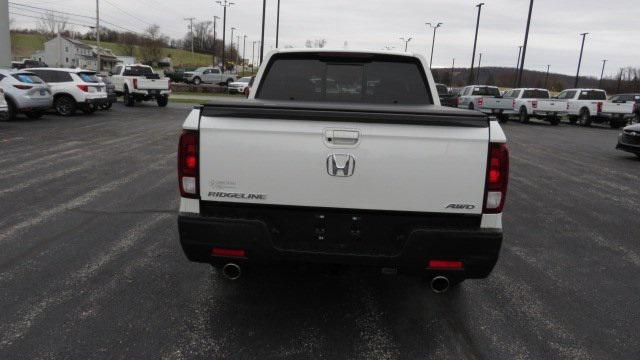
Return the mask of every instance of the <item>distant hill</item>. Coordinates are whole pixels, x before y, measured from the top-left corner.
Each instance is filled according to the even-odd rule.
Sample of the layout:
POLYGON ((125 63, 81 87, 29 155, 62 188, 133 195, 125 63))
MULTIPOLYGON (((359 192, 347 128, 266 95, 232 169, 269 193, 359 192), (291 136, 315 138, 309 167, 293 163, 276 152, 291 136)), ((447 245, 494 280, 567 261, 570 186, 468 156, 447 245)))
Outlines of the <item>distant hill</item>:
MULTIPOLYGON (((44 35, 34 34, 11 33, 12 45, 12 57, 15 61, 30 57, 34 52, 44 49, 44 44, 47 40, 44 35)), ((181 49, 162 48, 162 56, 171 57, 173 66, 208 66, 212 64, 212 56, 207 54, 192 53, 181 49)), ((102 47, 110 49, 118 56, 136 56, 136 58, 141 59, 140 50, 137 46, 133 46, 133 54, 131 54, 128 48, 121 44, 105 42, 101 42, 102 47)), ((85 41, 88 43, 96 43, 91 41, 85 41)))

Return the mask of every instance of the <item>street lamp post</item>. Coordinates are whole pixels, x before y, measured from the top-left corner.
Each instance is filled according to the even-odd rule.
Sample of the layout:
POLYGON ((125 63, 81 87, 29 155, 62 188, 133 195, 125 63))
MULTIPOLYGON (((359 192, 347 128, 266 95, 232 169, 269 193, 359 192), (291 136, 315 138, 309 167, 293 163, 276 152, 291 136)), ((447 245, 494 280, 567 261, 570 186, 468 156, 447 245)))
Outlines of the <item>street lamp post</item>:
POLYGON ((548 83, 550 68, 551 65, 547 65, 547 68, 545 80, 545 89, 548 89, 548 83))
MULTIPOLYGON (((230 51, 229 49, 230 55, 229 57, 232 61, 233 59, 233 47, 234 31, 238 29, 234 27, 231 27, 231 33, 230 42, 231 40, 230 47, 230 51)), ((234 67, 235 69, 235 66, 234 67)))
POLYGON ((279 33, 280 15, 280 0, 278 0, 277 3, 277 12, 276 31, 276 48, 278 48, 279 44, 279 33))
POLYGON ((475 56, 476 52, 477 42, 479 27, 481 12, 481 8, 486 4, 482 3, 479 3, 479 4, 475 6, 478 8, 478 11, 476 27, 475 33, 473 50, 471 66, 470 71, 470 82, 472 82, 474 78, 474 72, 475 56))
POLYGON ((402 37, 399 39, 402 40, 405 44, 405 52, 409 51, 408 50, 408 44, 412 39, 413 38, 404 39, 406 38, 402 37))
POLYGON ((223 7, 224 10, 223 15, 223 34, 222 55, 222 59, 223 73, 226 69, 225 67, 226 55, 226 48, 225 50, 226 42, 226 26, 227 12, 227 8, 234 4, 233 2, 229 2, 228 0, 219 0, 215 2, 219 4, 223 7))
POLYGON ((266 0, 263 0, 263 4, 262 23, 261 39, 260 46, 260 63, 262 63, 264 54, 264 47, 265 27, 266 7, 266 0))
POLYGON ((525 60, 528 41, 532 12, 534 0, 530 0, 530 4, 529 9, 525 35, 524 46, 522 53, 521 63, 519 66, 519 70, 517 78, 517 82, 516 87, 520 87, 521 85, 523 75, 525 60))
POLYGON ((246 56, 245 58, 246 52, 246 40, 248 36, 245 33, 244 37, 243 44, 242 65, 242 71, 243 77, 245 74, 245 62, 246 56))
POLYGON ((239 66, 241 62, 240 59, 240 35, 236 35, 237 43, 237 53, 236 62, 236 66, 239 66))
POLYGON ((450 87, 453 87, 453 83, 454 83, 453 81, 455 65, 455 58, 453 58, 453 61, 451 70, 450 83, 450 87))
POLYGON ((478 83, 480 78, 481 67, 482 63, 482 53, 479 53, 479 61, 477 70, 476 75, 476 81, 474 82, 478 83))
POLYGON ((442 23, 437 23, 435 26, 431 23, 427 23, 425 24, 433 29, 433 34, 431 51, 430 58, 430 69, 432 69, 433 58, 436 34, 437 29, 441 27, 444 24, 442 23))
POLYGON ((519 46, 518 61, 517 59, 516 70, 516 74, 515 78, 514 87, 518 87, 517 83, 518 83, 519 70, 520 66, 520 62, 522 50, 523 46, 519 46))
POLYGON ((217 34, 216 30, 217 26, 217 20, 220 19, 218 16, 214 16, 213 33, 212 56, 212 66, 216 67, 215 66, 217 65, 216 62, 215 58, 216 54, 216 40, 217 34))
POLYGON ((583 54, 584 47, 586 36, 590 33, 583 33, 579 35, 583 36, 582 37, 582 42, 579 59, 578 65, 577 72, 574 83, 574 88, 577 88, 579 83, 579 77, 581 65, 583 54))
POLYGON ((599 88, 602 89, 603 83, 603 78, 606 64, 608 60, 605 59, 603 60, 603 64, 600 78, 599 83, 599 88))

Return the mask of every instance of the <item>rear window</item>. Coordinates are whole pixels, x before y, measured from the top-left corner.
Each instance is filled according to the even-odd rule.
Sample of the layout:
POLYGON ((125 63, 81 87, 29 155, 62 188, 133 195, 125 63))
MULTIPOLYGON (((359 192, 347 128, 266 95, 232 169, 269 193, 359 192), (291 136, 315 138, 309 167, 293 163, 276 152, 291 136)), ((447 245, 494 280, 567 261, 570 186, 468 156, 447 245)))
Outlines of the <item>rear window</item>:
POLYGON ((574 90, 570 91, 564 91, 559 94, 558 99, 572 99, 575 97, 576 93, 576 91, 572 91, 574 90))
POLYGON ((277 100, 385 104, 433 104, 427 86, 426 78, 418 62, 410 58, 389 56, 364 58, 356 61, 352 56, 343 58, 322 56, 319 54, 289 54, 272 59, 260 86, 257 98, 269 100, 277 100))
POLYGON ((590 91, 581 91, 579 98, 579 100, 606 100, 606 93, 603 91, 594 91, 588 90, 590 91))
POLYGON ((549 92, 544 90, 525 90, 523 93, 522 98, 525 99, 549 99, 550 97, 549 92))
POLYGON ((39 84, 43 83, 42 79, 33 74, 13 74, 12 76, 19 81, 23 83, 38 84, 39 84))
POLYGON ((153 71, 150 67, 142 66, 132 66, 128 67, 125 67, 124 76, 149 76, 153 75, 153 71))
POLYGON ((89 83, 99 83, 100 81, 100 79, 94 74, 96 73, 77 73, 77 74, 81 79, 83 81, 89 83))
POLYGON ((498 88, 496 87, 474 87, 473 90, 472 95, 476 96, 500 96, 500 92, 498 88))

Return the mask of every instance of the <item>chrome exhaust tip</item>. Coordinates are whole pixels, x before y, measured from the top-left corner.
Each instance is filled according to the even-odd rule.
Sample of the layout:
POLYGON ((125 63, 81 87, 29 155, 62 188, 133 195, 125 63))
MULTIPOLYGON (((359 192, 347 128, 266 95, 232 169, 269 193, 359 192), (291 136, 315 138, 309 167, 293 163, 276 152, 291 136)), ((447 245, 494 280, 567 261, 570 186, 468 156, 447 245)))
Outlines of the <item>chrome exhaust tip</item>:
POLYGON ((241 270, 240 266, 234 263, 229 263, 225 265, 224 265, 222 269, 222 272, 225 277, 230 280, 236 280, 240 278, 241 276, 241 270))
POLYGON ((450 282, 448 278, 443 276, 437 276, 432 279, 432 280, 430 284, 432 289, 434 293, 438 293, 438 294, 446 292, 449 288, 450 284, 450 282))

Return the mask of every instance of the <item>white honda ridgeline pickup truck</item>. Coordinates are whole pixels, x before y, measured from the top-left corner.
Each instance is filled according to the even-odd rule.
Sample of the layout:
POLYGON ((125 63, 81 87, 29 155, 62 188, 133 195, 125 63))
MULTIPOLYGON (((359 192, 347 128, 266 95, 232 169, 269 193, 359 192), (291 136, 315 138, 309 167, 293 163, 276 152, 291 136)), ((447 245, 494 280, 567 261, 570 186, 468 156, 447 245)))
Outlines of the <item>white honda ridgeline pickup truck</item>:
POLYGON ((401 53, 309 50, 277 50, 270 53, 259 70, 248 100, 210 103, 193 109, 184 124, 179 143, 179 186, 181 197, 178 221, 181 246, 191 261, 213 264, 228 279, 240 278, 241 268, 272 264, 313 263, 375 267, 391 272, 418 274, 427 278, 435 292, 442 292, 468 278, 486 278, 497 262, 502 240, 502 213, 507 189, 509 161, 505 135, 497 122, 480 112, 441 107, 433 78, 422 56, 401 53))

